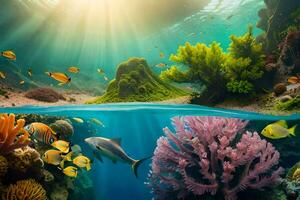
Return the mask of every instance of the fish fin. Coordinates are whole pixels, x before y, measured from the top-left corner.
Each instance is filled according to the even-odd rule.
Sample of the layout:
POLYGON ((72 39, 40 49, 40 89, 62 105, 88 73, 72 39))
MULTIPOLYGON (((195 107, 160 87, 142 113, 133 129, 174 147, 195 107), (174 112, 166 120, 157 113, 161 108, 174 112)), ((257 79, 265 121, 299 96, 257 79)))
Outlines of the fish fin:
POLYGON ((134 174, 136 177, 137 179, 138 177, 137 171, 138 173, 138 167, 145 161, 150 158, 152 157, 146 157, 146 158, 139 160, 134 161, 132 165, 132 169, 134 173, 134 174))
POLYGON ((65 157, 64 155, 64 160, 71 161, 72 161, 72 158, 73 152, 69 152, 65 157))
POLYGON ((59 168, 63 169, 64 167, 64 160, 65 162, 64 158, 60 163, 60 167, 59 168))
POLYGON ((103 162, 103 160, 101 156, 95 151, 93 153, 96 158, 101 162, 103 162))
POLYGON ((121 146, 122 139, 120 138, 112 138, 114 139, 109 139, 114 142, 120 146, 121 146))
POLYGON ((89 163, 86 167, 86 170, 89 171, 91 170, 91 165, 89 163))
POLYGON ((296 136, 295 132, 297 125, 294 125, 294 126, 288 129, 289 133, 289 135, 294 136, 296 136))
POLYGON ((285 128, 288 128, 287 122, 284 120, 280 120, 272 124, 275 124, 281 126, 285 128))

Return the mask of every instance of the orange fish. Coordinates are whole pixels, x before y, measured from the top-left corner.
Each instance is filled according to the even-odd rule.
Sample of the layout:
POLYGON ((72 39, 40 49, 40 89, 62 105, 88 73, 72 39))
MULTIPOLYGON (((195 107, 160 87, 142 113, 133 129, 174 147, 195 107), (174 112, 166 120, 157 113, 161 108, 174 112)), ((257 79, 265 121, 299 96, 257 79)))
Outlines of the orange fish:
POLYGON ((160 63, 155 66, 157 67, 166 67, 166 64, 162 63, 160 63))
POLYGON ((48 126, 45 124, 37 122, 29 124, 25 128, 25 130, 27 130, 33 138, 39 141, 50 145, 51 144, 56 141, 57 141, 57 137, 55 132, 48 126))
POLYGON ((1 52, 1 54, 2 56, 7 58, 11 60, 16 60, 16 55, 13 51, 9 50, 1 52))
POLYGON ((293 84, 299 83, 299 78, 295 76, 292 76, 288 78, 287 82, 293 84))
POLYGON ((58 72, 46 72, 47 75, 56 80, 60 82, 59 86, 60 85, 67 84, 71 82, 71 78, 66 75, 66 74, 58 72))
POLYGON ((81 70, 77 67, 73 66, 71 67, 69 67, 68 70, 70 73, 77 73, 81 70))
POLYGON ((165 56, 163 52, 160 52, 160 58, 164 58, 165 56))

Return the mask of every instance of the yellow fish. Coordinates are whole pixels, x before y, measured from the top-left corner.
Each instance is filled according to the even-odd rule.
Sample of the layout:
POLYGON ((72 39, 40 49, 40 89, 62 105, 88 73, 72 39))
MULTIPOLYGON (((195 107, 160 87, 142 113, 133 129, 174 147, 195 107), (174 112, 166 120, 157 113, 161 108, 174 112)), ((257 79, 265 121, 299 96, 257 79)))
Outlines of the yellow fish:
POLYGON ((300 178, 300 168, 297 168, 294 172, 292 176, 292 179, 295 180, 299 180, 300 178))
POLYGON ((60 82, 60 84, 67 84, 71 82, 71 78, 66 75, 66 74, 58 72, 52 72, 54 73, 50 72, 45 72, 47 75, 56 80, 60 82))
POLYGON ((68 155, 62 156, 62 159, 60 163, 61 164, 59 164, 62 169, 64 168, 64 162, 66 161, 70 161, 68 162, 72 161, 73 152, 72 151, 67 154, 68 155))
POLYGON ((72 177, 76 178, 78 173, 77 168, 72 166, 69 166, 67 167, 62 170, 64 174, 70 177, 72 177))
POLYGON ((69 67, 68 70, 70 73, 77 73, 81 70, 77 67, 73 66, 71 67, 69 67))
POLYGON ((93 118, 92 117, 91 122, 96 123, 94 124, 104 127, 106 126, 99 120, 95 118, 93 118))
POLYGON ((86 169, 88 172, 91 168, 91 163, 90 159, 84 156, 80 155, 81 156, 76 156, 78 157, 74 158, 73 163, 77 166, 81 168, 86 168, 86 169))
POLYGON ((1 54, 2 56, 7 58, 11 60, 16 60, 16 55, 13 51, 9 50, 1 52, 1 54))
POLYGON ((103 69, 97 69, 97 72, 100 74, 104 74, 105 73, 103 69))
POLYGON ((73 120, 78 123, 84 123, 84 121, 80 118, 74 117, 73 120))
POLYGON ((160 58, 164 58, 165 56, 163 52, 160 52, 160 58))
POLYGON ((157 67, 166 67, 166 64, 162 63, 160 63, 155 66, 157 67))
POLYGON ((5 73, 0 71, 0 78, 5 79, 6 78, 5 73))
POLYGON ((68 153, 70 148, 69 149, 69 144, 71 143, 62 140, 58 140, 54 142, 50 145, 52 146, 59 150, 63 153, 68 153))
POLYGON ((29 68, 27 74, 28 72, 28 74, 31 78, 32 74, 32 70, 33 69, 29 68))
POLYGON ((261 134, 266 137, 272 139, 279 139, 284 138, 290 136, 295 136, 295 130, 297 126, 297 125, 294 126, 288 129, 288 126, 285 120, 281 120, 274 123, 268 125, 262 130, 261 134))
POLYGON ((42 158, 44 161, 45 162, 49 164, 55 165, 59 165, 64 158, 63 159, 62 152, 58 150, 49 150, 45 152, 42 158))
POLYGON ((21 85, 22 85, 26 82, 23 80, 18 83, 21 85))

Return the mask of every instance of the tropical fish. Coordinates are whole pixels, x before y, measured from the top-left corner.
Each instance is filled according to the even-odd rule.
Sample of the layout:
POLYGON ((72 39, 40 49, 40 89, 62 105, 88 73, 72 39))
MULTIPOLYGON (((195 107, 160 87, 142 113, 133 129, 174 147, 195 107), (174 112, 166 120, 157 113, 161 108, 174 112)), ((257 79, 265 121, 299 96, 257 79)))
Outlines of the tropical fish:
POLYGON ((68 153, 70 148, 69 147, 70 143, 66 141, 62 140, 58 140, 54 142, 50 145, 52 146, 64 153, 68 153))
POLYGON ((26 82, 23 80, 22 80, 18 83, 21 85, 22 85, 26 82))
POLYGON ((299 78, 295 76, 292 76, 288 78, 287 82, 293 84, 299 83, 300 82, 299 78))
POLYGON ((80 155, 73 159, 73 163, 77 166, 81 168, 86 168, 86 169, 88 172, 91 168, 91 163, 90 159, 85 156, 80 155))
POLYGON ((300 179, 300 168, 297 168, 294 172, 292 176, 293 181, 294 180, 296 180, 300 179))
POLYGON ((104 127, 105 127, 105 126, 102 121, 99 120, 95 118, 92 118, 91 121, 92 122, 97 125, 104 127))
POLYGON ((68 162, 72 161, 73 152, 72 151, 70 152, 66 155, 61 155, 61 159, 59 164, 61 168, 64 168, 64 162, 66 161, 70 161, 68 162))
POLYGON ((159 56, 160 54, 160 58, 164 58, 165 56, 166 55, 162 52, 160 52, 159 56))
POLYGON ((1 54, 2 56, 7 58, 11 60, 16 60, 16 55, 13 51, 9 50, 1 52, 1 54))
POLYGON ((60 82, 60 85, 67 84, 71 82, 71 78, 66 75, 66 74, 58 72, 45 72, 47 75, 56 80, 60 82))
POLYGON ((75 117, 73 118, 72 118, 75 122, 80 123, 84 123, 84 122, 81 118, 75 117))
POLYGON ((5 79, 6 78, 5 73, 0 71, 0 78, 5 79))
POLYGON ((77 73, 81 70, 77 67, 73 66, 71 67, 69 67, 68 70, 70 73, 77 73))
POLYGON ((76 178, 78 173, 77 168, 73 166, 69 166, 65 168, 61 171, 64 173, 64 174, 70 177, 72 177, 76 178))
POLYGON ((105 76, 103 77, 105 81, 106 81, 110 80, 105 76))
POLYGON ((50 145, 51 144, 56 141, 57 141, 57 137, 55 132, 48 126, 42 123, 36 122, 35 122, 26 126, 25 129, 26 130, 30 133, 33 138, 41 142, 43 142, 50 145))
POLYGON ((97 68, 97 72, 100 74, 104 74, 105 73, 104 70, 99 68, 98 70, 97 68))
POLYGON ((71 146, 71 150, 75 156, 76 155, 77 155, 81 153, 82 151, 81 147, 79 145, 75 144, 76 145, 71 146))
POLYGON ((32 69, 30 67, 27 72, 30 77, 32 76, 32 69))
POLYGON ((64 158, 62 155, 62 152, 58 150, 54 150, 53 149, 46 151, 43 156, 42 158, 44 161, 45 162, 49 164, 55 165, 59 165, 64 158))
POLYGON ((166 67, 166 64, 164 63, 160 63, 155 66, 157 67, 166 67))
POLYGON ((120 161, 131 165, 134 173, 136 177, 138 176, 137 172, 138 168, 142 162, 149 158, 147 158, 139 160, 136 160, 128 156, 125 152, 120 145, 121 145, 121 139, 111 139, 100 137, 89 137, 91 138, 86 138, 85 140, 93 150, 95 155, 97 159, 103 162, 101 155, 102 155, 110 159, 114 164, 118 161, 120 161))
POLYGON ((262 130, 261 134, 266 137, 272 139, 279 139, 284 138, 290 136, 295 136, 295 130, 297 126, 297 125, 294 126, 288 129, 288 126, 285 120, 281 120, 274 123, 268 125, 262 130))

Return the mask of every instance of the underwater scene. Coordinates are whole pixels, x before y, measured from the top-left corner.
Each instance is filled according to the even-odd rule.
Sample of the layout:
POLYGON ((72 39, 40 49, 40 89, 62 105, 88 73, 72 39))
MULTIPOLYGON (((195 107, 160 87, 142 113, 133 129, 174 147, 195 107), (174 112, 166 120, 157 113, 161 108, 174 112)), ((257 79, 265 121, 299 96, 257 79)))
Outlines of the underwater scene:
POLYGON ((178 200, 300 200, 300 0, 74 0, 0 0, 0 200, 178 200))

